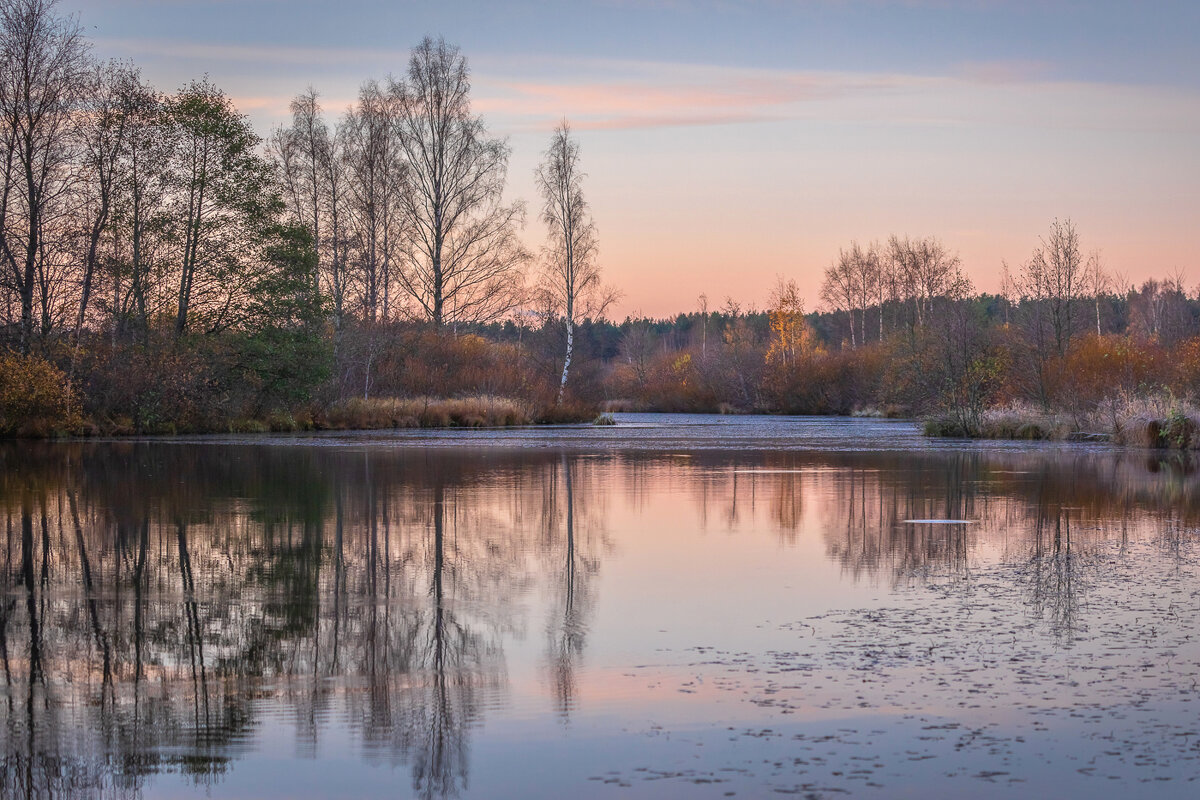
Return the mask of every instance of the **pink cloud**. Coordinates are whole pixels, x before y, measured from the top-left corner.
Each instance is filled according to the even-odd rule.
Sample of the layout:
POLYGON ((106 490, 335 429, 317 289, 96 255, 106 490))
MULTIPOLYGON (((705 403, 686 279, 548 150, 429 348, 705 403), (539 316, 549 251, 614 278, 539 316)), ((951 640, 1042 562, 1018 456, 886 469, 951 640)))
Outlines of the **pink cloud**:
POLYGON ((483 84, 474 106, 481 112, 550 119, 569 115, 583 128, 626 128, 713 124, 742 121, 767 121, 789 118, 800 105, 852 95, 877 95, 933 83, 940 79, 895 75, 860 75, 753 70, 732 70, 690 65, 620 64, 609 67, 616 74, 633 72, 635 76, 609 81, 592 80, 552 82, 519 80, 493 81, 483 84))
POLYGON ((979 61, 965 62, 959 66, 960 73, 965 79, 981 83, 992 84, 1027 83, 1046 79, 1052 68, 1050 62, 1031 60, 1000 60, 998 61, 979 61))

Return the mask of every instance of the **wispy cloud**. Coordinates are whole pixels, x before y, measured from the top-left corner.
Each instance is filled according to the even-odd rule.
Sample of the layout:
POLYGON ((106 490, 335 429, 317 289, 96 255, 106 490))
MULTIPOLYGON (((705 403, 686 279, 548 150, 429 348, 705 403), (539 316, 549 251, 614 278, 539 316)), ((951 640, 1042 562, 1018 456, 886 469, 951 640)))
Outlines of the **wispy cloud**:
POLYGON ((544 70, 543 74, 574 74, 556 81, 490 77, 481 83, 477 107, 484 112, 522 118, 535 124, 570 116, 578 127, 610 129, 718 124, 742 121, 769 121, 794 117, 798 106, 857 95, 880 95, 943 83, 942 79, 919 76, 786 71, 640 62, 592 62, 544 70))
POLYGON ((911 125, 1028 125, 1032 127, 1126 130, 1200 130, 1200 106, 1194 93, 1170 88, 1055 80, 1053 65, 1037 61, 994 61, 961 63, 949 74, 937 76, 897 73, 774 70, 626 61, 566 61, 551 65, 523 64, 509 72, 563 76, 555 80, 504 76, 505 64, 491 64, 486 79, 478 81, 477 108, 484 113, 499 115, 516 127, 546 127, 566 115, 581 129, 625 129, 801 119, 911 125))
MULTIPOLYGON (((481 53, 472 57, 475 108, 511 130, 544 129, 567 115, 579 129, 619 130, 809 119, 878 124, 946 126, 975 124, 1122 130, 1200 130, 1200 106, 1194 93, 1184 89, 1057 80, 1053 63, 1035 60, 996 60, 959 63, 941 76, 903 73, 771 69, 629 60, 585 59, 481 53)), ((229 71, 225 65, 240 65, 229 81, 242 109, 256 116, 277 121, 285 117, 291 96, 308 86, 308 79, 291 77, 324 74, 323 84, 315 87, 326 96, 326 108, 338 114, 363 80, 390 69, 400 73, 408 61, 408 50, 276 45, 258 46, 151 39, 99 39, 101 51, 172 63, 189 62, 188 72, 229 71), (256 89, 236 76, 255 74, 256 89)))
POLYGON ((990 84, 1045 82, 1049 80, 1053 72, 1053 66, 1049 61, 1029 60, 989 60, 987 61, 970 61, 961 63, 958 68, 959 75, 966 80, 990 84))
POLYGON ((136 59, 144 56, 191 60, 209 63, 223 63, 234 62, 248 64, 291 66, 315 65, 324 66, 346 66, 371 64, 388 61, 401 65, 407 64, 408 49, 339 48, 333 47, 303 47, 280 45, 236 45, 149 38, 102 38, 95 39, 95 45, 103 52, 119 53, 136 59))

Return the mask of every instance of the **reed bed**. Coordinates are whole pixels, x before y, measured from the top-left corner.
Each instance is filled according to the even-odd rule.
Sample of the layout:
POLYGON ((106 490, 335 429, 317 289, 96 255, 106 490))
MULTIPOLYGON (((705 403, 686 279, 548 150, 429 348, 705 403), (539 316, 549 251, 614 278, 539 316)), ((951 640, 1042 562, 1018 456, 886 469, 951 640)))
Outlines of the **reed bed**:
POLYGON ((1048 411, 1029 404, 1017 403, 991 409, 984 413, 978 430, 965 430, 960 422, 951 415, 932 416, 924 421, 925 435, 937 437, 995 439, 1106 441, 1138 448, 1200 450, 1200 408, 1169 393, 1132 394, 1123 393, 1107 398, 1095 407, 1082 412, 1048 411))
POLYGON ((331 406, 320 421, 320 427, 339 430, 358 429, 419 428, 468 428, 505 427, 534 424, 536 416, 525 403, 509 398, 481 395, 456 398, 401 398, 391 397, 346 399, 331 406))

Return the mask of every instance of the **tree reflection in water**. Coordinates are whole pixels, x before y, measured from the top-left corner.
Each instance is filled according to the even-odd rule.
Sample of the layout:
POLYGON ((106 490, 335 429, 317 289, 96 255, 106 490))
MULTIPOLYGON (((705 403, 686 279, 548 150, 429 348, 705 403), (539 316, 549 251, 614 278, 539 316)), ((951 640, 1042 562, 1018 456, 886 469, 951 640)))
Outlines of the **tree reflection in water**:
POLYGON ((598 597, 596 577, 610 545, 607 518, 616 486, 629 513, 640 513, 665 492, 690 502, 697 526, 765 526, 790 546, 815 527, 829 556, 854 580, 911 581, 934 572, 970 577, 973 555, 985 546, 1027 566, 1028 606, 1068 637, 1077 623, 1090 545, 1123 534, 1130 520, 1154 516, 1163 531, 1196 527, 1200 493, 1189 470, 1161 464, 1157 476, 1139 459, 1085 454, 877 453, 701 453, 689 458, 641 452, 590 458, 554 452, 130 443, 38 446, 26 443, 0 448, 0 509, 6 525, 0 603, 0 653, 4 674, 3 797, 140 796, 160 771, 182 772, 201 784, 213 783, 252 747, 259 730, 281 718, 293 722, 300 755, 315 756, 328 719, 346 719, 364 759, 406 767, 417 796, 446 798, 468 790, 470 732, 508 689, 503 641, 524 635, 528 597, 545 600, 543 679, 559 717, 568 722, 581 697, 580 670, 598 597), (970 518, 971 525, 912 524, 905 519, 970 518))
POLYGON ((453 455, 314 453, 301 448, 204 448, 128 444, 33 447, 19 455, 21 468, 0 470, 7 536, 2 574, 8 590, 0 603, 0 649, 5 679, 4 797, 138 796, 150 775, 170 768, 211 783, 240 756, 266 714, 286 703, 298 725, 301 753, 315 754, 321 723, 335 709, 350 718, 367 759, 408 765, 416 795, 451 797, 468 786, 468 731, 481 717, 481 695, 495 695, 507 686, 500 634, 519 629, 519 598, 543 577, 567 595, 559 614, 563 647, 555 690, 559 707, 569 706, 588 608, 586 579, 599 565, 576 544, 577 527, 598 528, 602 502, 575 503, 571 461, 564 456, 464 458, 453 455), (531 556, 543 551, 538 531, 553 529, 565 515, 566 529, 554 545, 567 569, 539 573, 531 556), (546 485, 556 493, 561 474, 566 495, 545 506, 546 485))
POLYGON ((551 576, 553 591, 546 628, 547 643, 546 662, 557 711, 565 722, 575 705, 578 690, 576 673, 583 655, 589 618, 594 600, 592 580, 599 570, 599 556, 594 550, 603 540, 603 532, 592 529, 597 517, 586 513, 577 515, 573 459, 564 453, 560 458, 561 468, 547 484, 546 520, 548 524, 543 551, 550 562, 547 572, 551 576))

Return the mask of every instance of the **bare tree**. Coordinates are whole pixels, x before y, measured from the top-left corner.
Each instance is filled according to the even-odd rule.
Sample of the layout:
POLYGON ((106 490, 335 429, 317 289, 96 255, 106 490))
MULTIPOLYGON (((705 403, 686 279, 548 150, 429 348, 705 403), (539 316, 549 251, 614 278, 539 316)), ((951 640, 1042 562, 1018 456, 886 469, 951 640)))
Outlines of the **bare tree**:
POLYGON ((361 87, 357 107, 348 111, 338 131, 348 178, 347 208, 357 259, 356 275, 361 285, 361 300, 365 321, 374 322, 381 317, 385 320, 391 316, 392 268, 401 260, 398 256, 403 234, 400 200, 406 168, 394 134, 394 124, 397 117, 397 97, 382 91, 376 81, 368 81, 361 87))
POLYGON ((1086 292, 1092 296, 1095 312, 1096 333, 1097 337, 1102 336, 1101 317, 1101 302, 1104 296, 1110 292, 1112 287, 1112 280, 1109 274, 1104 270, 1099 250, 1093 250, 1084 268, 1084 282, 1086 286, 1086 292))
POLYGON ((600 269, 596 260, 597 242, 595 229, 582 188, 584 174, 579 167, 579 144, 572 136, 568 122, 564 119, 555 129, 550 146, 534 176, 543 199, 542 219, 548 229, 548 243, 543 249, 543 266, 546 278, 545 288, 551 298, 552 307, 563 319, 566 331, 565 353, 558 394, 560 405, 565 392, 574 349, 574 331, 577 319, 598 316, 613 300, 615 296, 600 284, 600 269))
POLYGON ((857 296, 855 302, 860 314, 860 340, 864 346, 867 342, 866 320, 867 311, 877 298, 882 281, 881 261, 877 248, 873 245, 864 248, 856 242, 851 243, 849 267, 853 273, 852 283, 857 296))
POLYGON ((1086 281, 1085 266, 1080 253, 1078 235, 1070 219, 1062 220, 1054 219, 1049 238, 1043 238, 1040 245, 1024 268, 1021 281, 1023 293, 1036 304, 1037 322, 1039 328, 1048 324, 1054 353, 1061 357, 1067 353, 1076 326, 1078 305, 1083 296, 1086 281))
POLYGON ((277 166, 288 210, 295 222, 309 228, 318 258, 313 282, 330 298, 335 330, 340 331, 343 325, 348 290, 347 259, 349 244, 347 230, 348 182, 343 154, 345 147, 344 124, 334 136, 325 121, 318 94, 311 88, 294 98, 291 104, 292 120, 290 127, 278 127, 272 136, 268 148, 277 166))
MULTIPOLYGON (((28 353, 34 337, 34 295, 39 287, 38 274, 52 248, 44 239, 47 218, 53 205, 62 197, 71 179, 71 149, 77 106, 87 86, 88 47, 76 18, 56 15, 56 0, 0 0, 0 152, 3 186, 0 190, 0 256, 6 277, 20 299, 19 348, 28 353)), ((43 300, 47 283, 41 282, 43 300)))
POLYGON ((130 327, 138 334, 144 335, 148 329, 151 310, 165 303, 163 281, 159 279, 166 269, 165 237, 156 235, 162 230, 174 142, 162 95, 152 87, 137 79, 121 83, 124 111, 128 115, 123 146, 119 151, 120 160, 116 167, 110 244, 106 260, 111 271, 112 291, 109 311, 114 316, 113 335, 118 336, 123 328, 130 327))
POLYGON ((1078 307, 1085 290, 1084 264, 1080 255, 1078 236, 1071 221, 1054 219, 1049 237, 1041 239, 1040 244, 1022 270, 1020 288, 1024 300, 1023 317, 1034 363, 1037 393, 1042 404, 1047 407, 1051 401, 1053 378, 1052 361, 1066 357, 1078 323, 1078 307))
POLYGON ((426 319, 438 328, 447 323, 493 321, 512 309, 518 304, 522 269, 529 257, 515 234, 525 215, 522 204, 502 204, 509 150, 504 140, 489 138, 482 120, 471 113, 469 98, 470 84, 467 62, 456 47, 427 37, 412 51, 407 79, 391 86, 399 101, 397 127, 399 143, 408 166, 402 199, 411 249, 408 265, 396 276, 426 319))
POLYGON ((851 255, 840 249, 838 259, 826 269, 821 291, 821 299, 835 310, 845 311, 848 317, 851 348, 857 347, 854 313, 860 294, 856 284, 857 274, 852 263, 851 255))
POLYGON ((291 102, 292 124, 287 128, 278 126, 268 142, 268 149, 277 164, 283 190, 289 210, 295 221, 309 229, 318 255, 318 270, 313 276, 314 287, 320 288, 320 257, 325 229, 323 212, 328 194, 327 175, 327 163, 333 156, 333 141, 323 116, 318 93, 310 86, 307 91, 295 97, 291 102))
POLYGON ((1007 328, 1010 322, 1010 314, 1016 295, 1016 286, 1012 277, 1010 268, 1006 261, 1002 260, 1002 269, 1000 293, 1004 306, 1004 324, 1007 328))
POLYGON ((113 62, 96 67, 91 77, 80 140, 83 192, 82 216, 85 220, 85 242, 77 312, 74 330, 75 345, 70 369, 73 375, 77 354, 79 337, 91 298, 99 261, 102 241, 112 222, 113 210, 119 187, 119 173, 130 133, 136 123, 142 96, 142 86, 139 73, 130 65, 113 62))
POLYGON ((926 324, 935 299, 963 294, 963 277, 959 257, 948 251, 942 242, 934 237, 915 239, 892 236, 888 243, 889 257, 897 269, 903 300, 912 301, 916 327, 926 324))

